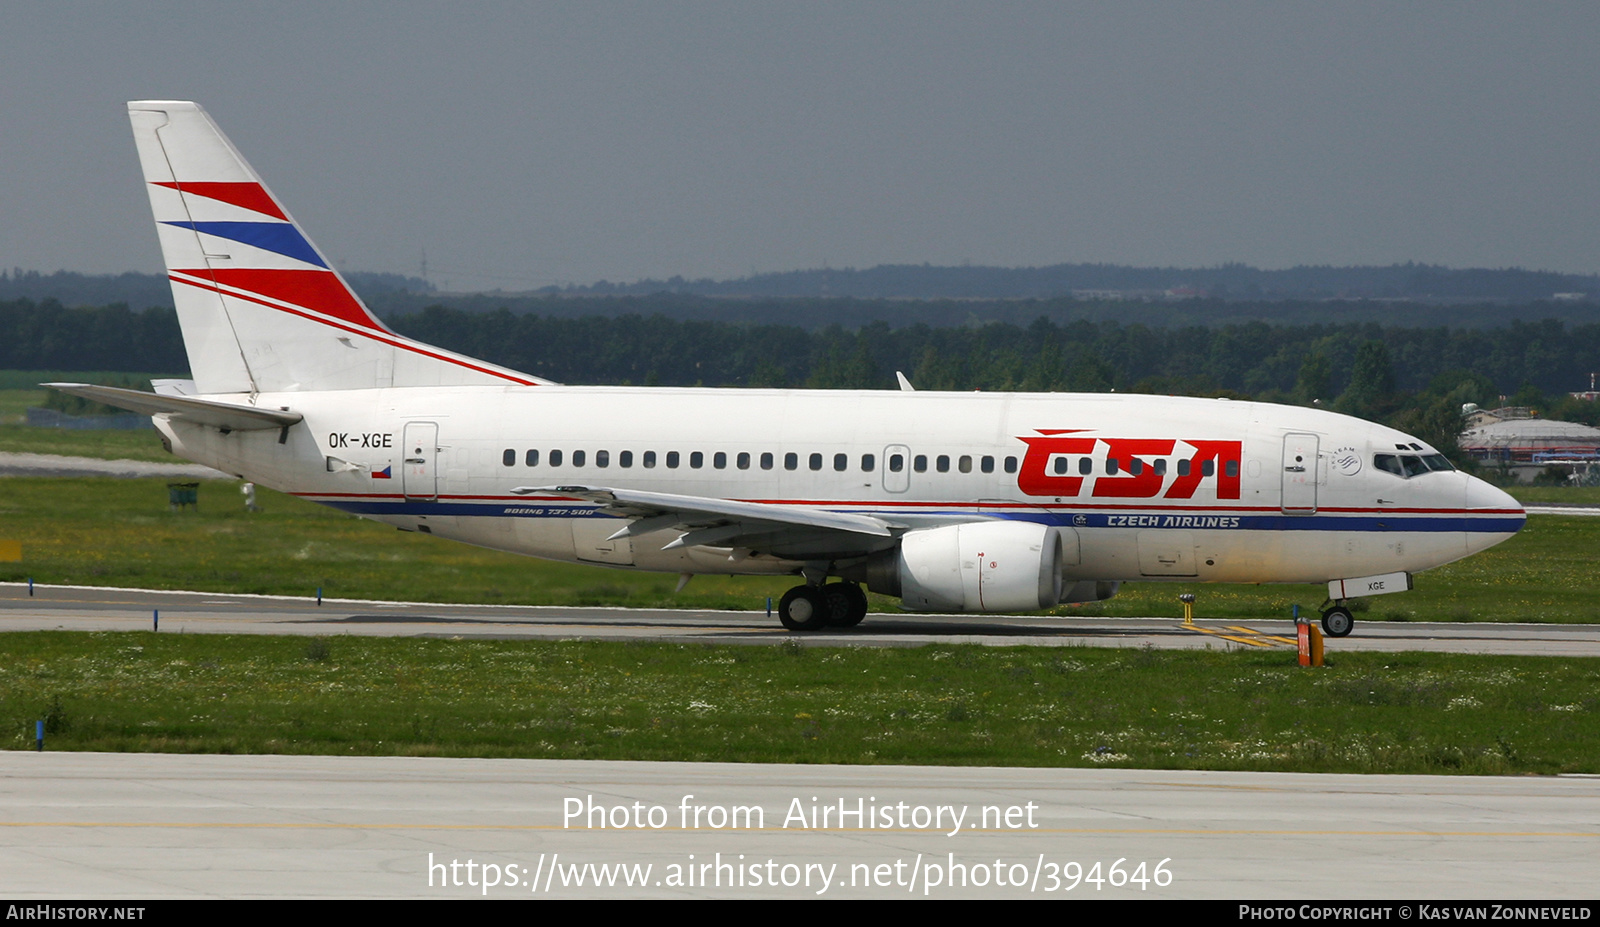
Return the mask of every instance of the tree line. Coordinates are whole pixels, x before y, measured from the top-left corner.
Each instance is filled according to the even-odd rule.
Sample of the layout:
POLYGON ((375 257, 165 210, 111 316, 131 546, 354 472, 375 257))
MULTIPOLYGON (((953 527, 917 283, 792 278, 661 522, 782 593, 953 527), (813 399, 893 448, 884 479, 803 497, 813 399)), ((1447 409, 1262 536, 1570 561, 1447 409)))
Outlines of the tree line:
MULTIPOLYGON (((854 328, 675 320, 660 316, 556 318, 505 311, 478 313, 436 306, 388 320, 397 331, 413 338, 561 382, 578 384, 893 389, 897 370, 923 390, 1117 391, 1216 396, 1315 405, 1394 424, 1444 447, 1452 445, 1463 403, 1497 406, 1503 395, 1552 417, 1594 423, 1600 419, 1600 404, 1568 400, 1565 392, 1588 387, 1591 370, 1600 369, 1600 324, 1572 325, 1552 320, 1493 329, 1415 328, 1366 324, 1270 325, 1262 322, 1162 328, 1108 321, 1002 323, 942 328, 872 322, 854 328)), ((188 368, 174 311, 169 308, 132 312, 124 306, 68 309, 55 302, 0 301, 0 368, 117 371, 182 371, 188 368)))

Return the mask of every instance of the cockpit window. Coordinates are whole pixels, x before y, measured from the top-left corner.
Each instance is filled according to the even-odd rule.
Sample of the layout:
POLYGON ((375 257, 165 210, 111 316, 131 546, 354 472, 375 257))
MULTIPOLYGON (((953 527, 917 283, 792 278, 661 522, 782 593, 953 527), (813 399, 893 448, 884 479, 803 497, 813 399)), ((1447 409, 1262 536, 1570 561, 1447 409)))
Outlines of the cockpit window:
POLYGON ((1400 455, 1379 453, 1374 456, 1374 468, 1405 478, 1413 477, 1432 471, 1450 471, 1455 469, 1444 455, 1434 454, 1420 456, 1411 454, 1400 455))

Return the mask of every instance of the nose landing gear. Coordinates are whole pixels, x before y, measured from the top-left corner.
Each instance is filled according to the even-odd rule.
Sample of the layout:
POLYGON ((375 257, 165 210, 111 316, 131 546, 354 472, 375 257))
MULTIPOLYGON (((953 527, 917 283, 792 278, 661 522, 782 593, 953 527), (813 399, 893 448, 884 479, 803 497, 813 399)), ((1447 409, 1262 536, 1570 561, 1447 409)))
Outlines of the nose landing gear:
POLYGON ((1322 612, 1321 623, 1324 634, 1330 637, 1340 638, 1348 636, 1353 629, 1354 621, 1352 612, 1342 602, 1333 605, 1322 612))

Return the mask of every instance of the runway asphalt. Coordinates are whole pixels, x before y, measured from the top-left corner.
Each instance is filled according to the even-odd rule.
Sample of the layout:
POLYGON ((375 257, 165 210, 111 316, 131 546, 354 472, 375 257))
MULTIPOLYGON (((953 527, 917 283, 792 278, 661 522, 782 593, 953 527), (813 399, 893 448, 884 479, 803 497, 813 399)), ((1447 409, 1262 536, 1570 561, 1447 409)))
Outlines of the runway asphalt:
MULTIPOLYGON (((1174 617, 1120 618, 873 614, 859 627, 795 635, 761 612, 421 604, 326 600, 319 606, 314 599, 58 586, 35 586, 31 598, 26 584, 0 583, 0 630, 149 630, 156 627, 165 632, 408 636, 614 640, 647 639, 683 642, 770 644, 796 639, 809 646, 897 646, 965 642, 990 645, 1093 646, 1223 649, 1293 647, 1295 634, 1290 620, 1197 619, 1191 628, 1174 617)), ((1496 654, 1600 656, 1600 626, 1565 624, 1358 622, 1350 638, 1327 640, 1330 650, 1393 652, 1407 650, 1496 654)))
POLYGON ((0 895, 14 902, 54 898, 865 898, 1260 899, 1297 904, 1328 899, 1391 899, 1389 920, 1404 920, 1398 905, 1445 899, 1593 899, 1600 853, 1600 780, 1580 777, 1409 777, 1120 770, 872 767, 408 758, 0 753, 0 895))

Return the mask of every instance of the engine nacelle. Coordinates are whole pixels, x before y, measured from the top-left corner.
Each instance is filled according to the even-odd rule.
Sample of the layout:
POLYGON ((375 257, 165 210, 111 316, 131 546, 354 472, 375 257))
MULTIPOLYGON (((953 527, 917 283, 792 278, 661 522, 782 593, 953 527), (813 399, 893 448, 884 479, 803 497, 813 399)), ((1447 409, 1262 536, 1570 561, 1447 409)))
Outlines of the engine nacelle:
POLYGON ((1063 541, 1057 528, 1021 521, 989 521, 910 531, 902 537, 897 558, 898 590, 904 606, 909 610, 991 612, 1034 610, 1053 607, 1062 599, 1063 541))

